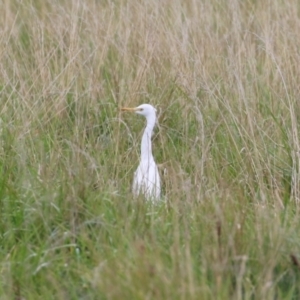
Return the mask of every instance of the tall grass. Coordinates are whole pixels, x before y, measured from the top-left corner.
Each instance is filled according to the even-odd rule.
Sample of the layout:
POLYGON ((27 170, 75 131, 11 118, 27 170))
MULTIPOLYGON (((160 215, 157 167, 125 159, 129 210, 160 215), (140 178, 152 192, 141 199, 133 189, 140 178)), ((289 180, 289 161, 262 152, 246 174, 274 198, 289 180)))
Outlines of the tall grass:
POLYGON ((0 299, 300 299, 300 262, 299 209, 300 195, 299 90, 300 74, 299 5, 297 1, 237 1, 192 1, 92 1, 4 0, 0 5, 1 50, 0 55, 0 202, 1 206, 0 231, 0 299), (153 139, 154 156, 158 163, 163 181, 164 204, 156 206, 132 197, 130 190, 133 174, 139 159, 139 146, 144 120, 138 116, 121 114, 118 107, 136 105, 149 102, 158 108, 159 120, 153 139))

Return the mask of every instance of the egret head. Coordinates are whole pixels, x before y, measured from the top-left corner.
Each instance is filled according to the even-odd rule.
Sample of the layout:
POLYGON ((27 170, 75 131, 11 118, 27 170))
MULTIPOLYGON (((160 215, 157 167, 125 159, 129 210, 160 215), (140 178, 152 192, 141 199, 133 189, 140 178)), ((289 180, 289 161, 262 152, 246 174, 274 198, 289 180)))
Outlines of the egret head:
POLYGON ((152 105, 148 104, 142 104, 137 107, 133 108, 121 108, 122 111, 132 111, 140 115, 142 115, 146 117, 146 118, 152 116, 156 116, 156 110, 152 105))

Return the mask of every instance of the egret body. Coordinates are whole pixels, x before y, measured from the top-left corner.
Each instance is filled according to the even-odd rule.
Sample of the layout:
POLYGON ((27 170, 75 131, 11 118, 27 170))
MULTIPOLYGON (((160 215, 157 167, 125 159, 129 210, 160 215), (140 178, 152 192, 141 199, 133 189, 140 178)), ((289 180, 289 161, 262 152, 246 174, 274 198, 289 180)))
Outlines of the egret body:
POLYGON ((145 117, 147 122, 146 127, 143 134, 141 144, 141 157, 139 165, 137 169, 134 174, 133 186, 132 188, 134 196, 138 196, 140 193, 144 194, 147 200, 155 201, 160 199, 161 188, 160 183, 160 178, 157 166, 154 160, 152 152, 152 147, 151 138, 155 124, 156 120, 156 109, 152 105, 148 104, 143 104, 139 106, 134 108, 122 108, 121 111, 131 111, 136 113, 145 117))

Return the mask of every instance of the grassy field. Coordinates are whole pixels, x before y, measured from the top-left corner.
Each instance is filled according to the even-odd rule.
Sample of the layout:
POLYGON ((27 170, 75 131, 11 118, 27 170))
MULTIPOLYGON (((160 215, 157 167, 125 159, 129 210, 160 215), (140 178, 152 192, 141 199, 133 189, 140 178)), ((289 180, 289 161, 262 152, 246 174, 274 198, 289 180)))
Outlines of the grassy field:
POLYGON ((300 94, 300 6, 299 1, 178 0, 148 1, 3 0, 0 5, 0 58, 0 299, 83 299, 202 299, 300 299, 300 144, 299 140, 300 94), (142 198, 134 199, 131 193, 133 173, 139 162, 140 141, 145 121, 141 116, 120 113, 121 106, 135 106, 144 103, 151 103, 158 108, 158 122, 153 139, 153 150, 163 181, 164 202, 153 207, 142 198))

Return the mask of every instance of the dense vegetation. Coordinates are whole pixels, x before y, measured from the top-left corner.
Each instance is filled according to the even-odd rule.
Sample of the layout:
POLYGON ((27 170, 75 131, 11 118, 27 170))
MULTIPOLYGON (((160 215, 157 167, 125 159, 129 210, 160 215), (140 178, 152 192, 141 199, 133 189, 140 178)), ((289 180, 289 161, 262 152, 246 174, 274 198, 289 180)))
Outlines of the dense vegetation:
POLYGON ((299 140, 300 24, 300 5, 298 1, 179 0, 147 1, 4 0, 0 4, 1 49, 0 54, 0 208, 0 299, 286 299, 300 299, 300 144, 299 140), (141 198, 133 199, 130 189, 134 171, 139 161, 139 144, 145 120, 141 117, 120 113, 120 106, 133 106, 150 102, 159 110, 158 123, 153 139, 154 154, 163 180, 163 202, 153 206, 141 198))

